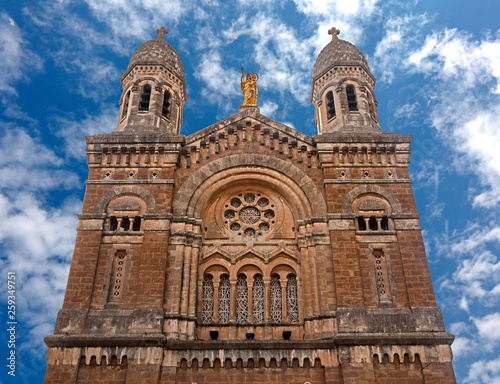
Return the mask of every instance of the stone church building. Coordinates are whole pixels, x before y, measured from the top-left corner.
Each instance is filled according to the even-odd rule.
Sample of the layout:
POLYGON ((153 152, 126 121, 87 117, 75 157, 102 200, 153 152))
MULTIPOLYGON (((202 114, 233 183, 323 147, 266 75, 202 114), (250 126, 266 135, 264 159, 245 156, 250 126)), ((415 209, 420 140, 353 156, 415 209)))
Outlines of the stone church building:
POLYGON ((331 29, 332 40, 322 49, 313 68, 311 94, 318 134, 311 137, 261 114, 257 104, 257 75, 247 74, 241 83, 245 99, 236 114, 190 135, 182 136, 183 107, 187 100, 184 68, 176 51, 165 39, 166 30, 161 28, 158 37, 139 46, 121 79, 123 88, 116 132, 86 137, 89 173, 63 307, 57 317, 54 334, 45 338, 48 349, 45 383, 186 384, 199 383, 368 383, 441 384, 455 383, 450 346, 454 337, 446 332, 433 290, 409 174, 411 136, 382 132, 378 121, 375 79, 362 53, 350 43, 338 38, 338 30, 331 29))

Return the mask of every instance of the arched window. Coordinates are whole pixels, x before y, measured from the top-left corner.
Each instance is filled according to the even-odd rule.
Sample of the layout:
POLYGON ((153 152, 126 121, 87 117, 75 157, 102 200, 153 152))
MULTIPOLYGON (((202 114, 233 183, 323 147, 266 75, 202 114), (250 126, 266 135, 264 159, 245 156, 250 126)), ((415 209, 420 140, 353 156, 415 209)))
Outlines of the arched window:
POLYGON ((151 94, 151 87, 149 84, 145 84, 143 88, 143 92, 141 96, 140 104, 139 109, 141 111, 148 111, 149 109, 150 100, 151 94))
POLYGON ((203 287, 203 291, 202 314, 202 324, 208 324, 212 323, 213 316, 214 298, 214 291, 213 278, 210 274, 204 277, 203 287))
POLYGON ((171 106, 170 100, 171 96, 169 92, 165 90, 164 94, 162 112, 162 116, 167 117, 165 118, 170 118, 170 104, 171 106))
POLYGON ((274 323, 278 323, 282 322, 282 298, 280 280, 279 275, 274 275, 271 277, 270 294, 270 303, 271 321, 274 323))
POLYGON ((357 215, 355 223, 357 231, 388 231, 394 228, 393 227, 390 217, 390 206, 384 200, 377 198, 364 198, 359 201, 354 203, 354 209, 357 213, 357 215))
POLYGON ((347 99, 348 103, 348 107, 349 111, 358 111, 355 90, 354 86, 350 85, 349 84, 346 88, 347 99))
POLYGON ((253 323, 262 323, 264 319, 264 286, 263 279, 262 275, 255 275, 254 278, 252 297, 253 305, 253 323))
POLYGON ((129 101, 130 95, 130 91, 128 91, 125 97, 123 104, 122 114, 122 118, 126 117, 127 113, 128 113, 129 101))
POLYGON ((248 289, 247 285, 246 276, 242 274, 238 277, 236 285, 237 294, 236 301, 237 322, 241 324, 247 322, 248 318, 248 289))
POLYGON ((329 91, 326 96, 327 120, 328 119, 329 120, 336 116, 334 99, 332 91, 329 91))
POLYGON ((219 321, 222 324, 227 324, 229 320, 230 300, 230 287, 229 276, 224 275, 220 277, 219 294, 219 303, 218 307, 219 321))
POLYGON ((299 322, 298 300, 297 285, 297 280, 295 275, 289 275, 287 278, 286 292, 287 298, 287 311, 288 317, 290 322, 299 322))

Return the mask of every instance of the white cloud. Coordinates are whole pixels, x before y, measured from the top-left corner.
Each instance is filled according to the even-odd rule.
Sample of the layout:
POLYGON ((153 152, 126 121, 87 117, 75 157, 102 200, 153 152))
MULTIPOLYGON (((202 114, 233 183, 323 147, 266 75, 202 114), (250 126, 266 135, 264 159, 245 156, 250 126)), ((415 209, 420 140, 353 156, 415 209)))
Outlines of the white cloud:
POLYGON ((481 337, 490 341, 500 340, 500 313, 493 313, 485 316, 481 318, 472 317, 472 320, 478 329, 478 332, 481 337))
POLYGON ((265 101, 260 108, 261 114, 272 118, 275 114, 278 109, 279 105, 271 101, 265 101))
POLYGON ((241 75, 235 69, 223 67, 221 55, 218 52, 214 51, 202 55, 200 63, 195 73, 196 78, 206 85, 201 92, 202 97, 209 103, 217 103, 226 112, 232 109, 231 104, 227 102, 228 99, 241 93, 238 87, 241 75))
POLYGON ((0 127, 3 128, 3 135, 0 141, 0 184, 3 191, 7 189, 14 193, 21 191, 43 191, 55 188, 61 188, 68 189, 73 188, 78 185, 79 179, 73 172, 62 169, 63 161, 50 149, 26 133, 23 129, 10 125, 6 124, 0 127))
POLYGON ((500 384, 500 357, 492 360, 480 360, 472 363, 467 377, 464 381, 464 384, 500 384))
POLYGON ((27 48, 27 43, 23 39, 19 26, 12 26, 10 23, 10 16, 5 13, 0 13, 0 55, 2 58, 2 69, 0 72, 0 94, 18 95, 14 86, 16 82, 27 79, 28 73, 40 70, 42 66, 42 62, 40 57, 27 48))
POLYGON ((58 116, 54 117, 56 134, 64 139, 65 145, 63 149, 66 157, 84 159, 86 151, 85 135, 96 135, 100 133, 109 133, 116 130, 119 111, 115 105, 107 104, 102 104, 100 112, 95 114, 87 114, 80 120, 74 118, 74 116, 68 117, 58 116))

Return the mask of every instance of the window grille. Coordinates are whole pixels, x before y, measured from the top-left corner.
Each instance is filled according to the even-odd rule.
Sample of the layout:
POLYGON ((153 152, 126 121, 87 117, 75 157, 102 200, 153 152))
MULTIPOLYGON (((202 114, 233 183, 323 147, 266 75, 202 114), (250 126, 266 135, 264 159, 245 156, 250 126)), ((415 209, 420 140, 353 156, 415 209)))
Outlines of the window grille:
POLYGON ((262 323, 264 319, 264 288, 263 277, 260 275, 256 275, 254 278, 252 297, 253 303, 253 321, 256 323, 262 323))
POLYGON ((218 307, 219 321, 222 324, 227 324, 229 320, 230 300, 230 285, 229 278, 226 274, 225 276, 221 276, 220 280, 219 291, 219 303, 218 307))
POLYGON ((236 306, 237 318, 237 322, 241 324, 246 323, 248 319, 248 290, 247 283, 245 275, 240 275, 237 280, 236 288, 237 290, 236 306))
POLYGON ((287 297, 287 311, 288 317, 290 322, 299 322, 298 302, 297 281, 296 276, 290 274, 287 279, 286 293, 287 297))
POLYGON ((271 321, 274 323, 278 323, 282 322, 282 300, 281 287, 278 274, 271 277, 270 294, 270 303, 271 321))
POLYGON ((212 323, 213 316, 214 302, 214 291, 213 278, 211 275, 207 275, 204 279, 203 286, 203 291, 202 314, 202 324, 208 324, 212 323))

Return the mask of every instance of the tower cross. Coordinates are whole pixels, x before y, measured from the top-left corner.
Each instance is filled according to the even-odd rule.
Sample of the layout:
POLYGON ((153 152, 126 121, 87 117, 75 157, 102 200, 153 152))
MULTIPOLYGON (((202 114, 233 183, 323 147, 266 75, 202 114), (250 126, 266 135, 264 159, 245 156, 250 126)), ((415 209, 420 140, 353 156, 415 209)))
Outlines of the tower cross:
POLYGON ((156 33, 159 34, 159 39, 163 37, 164 37, 164 35, 168 34, 168 30, 162 26, 161 28, 156 30, 156 33))
POLYGON ((336 37, 340 34, 340 30, 339 30, 334 27, 332 27, 328 32, 329 35, 332 35, 332 39, 336 37))

